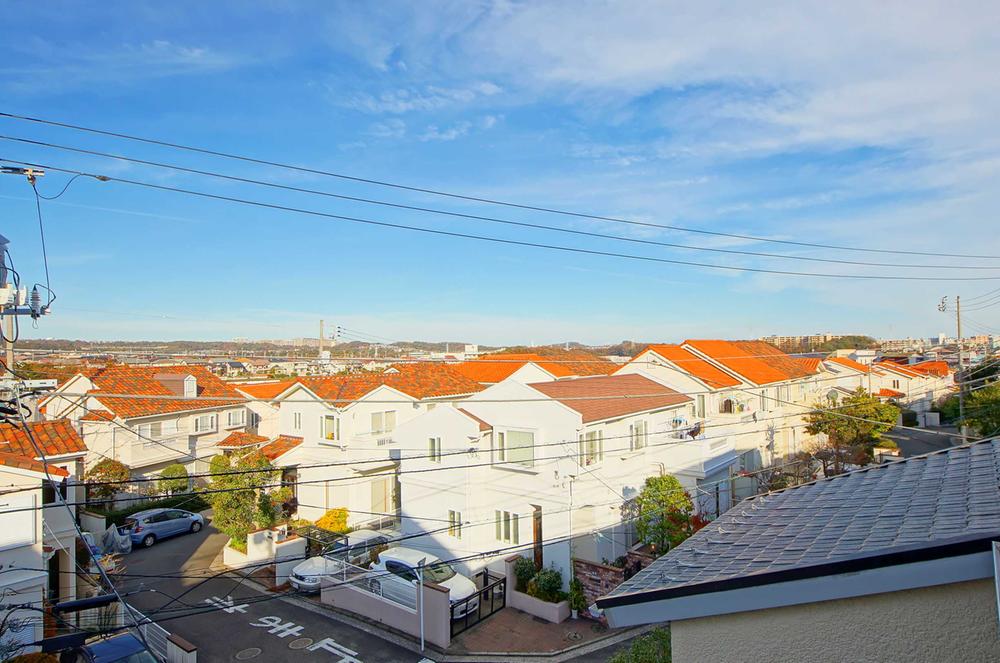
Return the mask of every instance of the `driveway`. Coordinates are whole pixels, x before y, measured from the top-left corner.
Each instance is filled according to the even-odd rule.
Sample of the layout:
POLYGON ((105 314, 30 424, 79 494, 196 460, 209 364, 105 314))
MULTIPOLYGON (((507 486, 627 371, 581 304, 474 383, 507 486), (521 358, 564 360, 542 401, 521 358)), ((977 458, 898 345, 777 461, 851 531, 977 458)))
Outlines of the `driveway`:
POLYGON ((255 660, 260 661, 419 662, 422 656, 387 642, 368 632, 341 623, 247 586, 238 579, 224 576, 211 578, 219 571, 209 569, 227 539, 209 523, 201 532, 168 539, 148 549, 136 549, 126 559, 128 576, 117 585, 131 605, 198 647, 199 661, 255 660), (202 614, 184 615, 210 606, 221 609, 202 614), (141 575, 182 577, 137 577, 141 575), (171 602, 172 597, 180 597, 179 601, 171 602))

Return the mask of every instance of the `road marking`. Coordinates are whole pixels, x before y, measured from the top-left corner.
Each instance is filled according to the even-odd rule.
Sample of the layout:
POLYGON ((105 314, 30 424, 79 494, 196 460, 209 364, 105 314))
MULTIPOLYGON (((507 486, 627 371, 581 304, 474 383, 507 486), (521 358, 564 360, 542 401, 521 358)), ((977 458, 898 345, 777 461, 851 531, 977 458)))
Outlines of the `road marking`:
MULTIPOLYGON (((280 616, 271 615, 261 617, 254 621, 248 622, 249 626, 257 628, 267 628, 269 633, 283 639, 290 635, 301 636, 304 627, 293 622, 287 622, 280 616)), ((338 643, 333 639, 328 637, 314 643, 309 639, 310 644, 305 647, 308 651, 324 650, 339 656, 339 663, 363 663, 357 658, 358 653, 338 643)), ((300 641, 296 640, 292 642, 290 646, 300 641)))
POLYGON ((325 638, 307 648, 310 651, 315 651, 321 649, 341 656, 338 663, 362 663, 356 658, 357 652, 349 649, 339 644, 334 640, 330 638, 325 638))
POLYGON ((245 613, 248 606, 248 604, 244 604, 234 605, 234 601, 230 595, 227 595, 224 599, 214 596, 204 599, 204 602, 208 603, 216 607, 221 609, 230 614, 238 612, 241 613, 245 613))
POLYGON ((253 627, 270 627, 268 632, 280 638, 284 638, 290 635, 300 635, 304 627, 291 622, 283 622, 282 618, 277 616, 261 617, 257 622, 250 622, 249 625, 253 627))

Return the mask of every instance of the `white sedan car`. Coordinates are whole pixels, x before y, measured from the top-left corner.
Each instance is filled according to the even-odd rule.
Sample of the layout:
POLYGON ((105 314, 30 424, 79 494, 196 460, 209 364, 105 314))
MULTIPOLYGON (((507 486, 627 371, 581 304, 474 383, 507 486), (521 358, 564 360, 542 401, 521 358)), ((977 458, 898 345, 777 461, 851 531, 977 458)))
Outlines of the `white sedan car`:
POLYGON ((288 581, 297 590, 304 593, 314 593, 320 590, 322 576, 338 576, 344 569, 344 563, 360 566, 366 565, 371 559, 371 553, 376 547, 388 544, 389 538, 377 531, 361 529, 350 533, 343 539, 334 543, 320 555, 307 559, 294 567, 288 581))
POLYGON ((411 603, 416 601, 416 588, 422 564, 424 582, 433 582, 449 589, 450 601, 453 607, 452 618, 459 618, 477 610, 479 605, 477 586, 471 579, 456 572, 449 564, 430 554, 419 550, 402 547, 396 547, 381 552, 378 561, 373 564, 369 573, 368 586, 373 593, 404 603, 411 603))

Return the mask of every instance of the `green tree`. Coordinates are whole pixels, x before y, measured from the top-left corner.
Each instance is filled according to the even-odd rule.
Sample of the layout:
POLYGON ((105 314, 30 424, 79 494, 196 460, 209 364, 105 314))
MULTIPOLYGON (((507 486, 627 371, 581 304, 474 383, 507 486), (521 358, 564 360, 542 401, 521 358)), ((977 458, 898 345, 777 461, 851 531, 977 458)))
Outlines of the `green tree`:
POLYGON ((636 524, 638 537, 644 542, 653 546, 659 555, 678 545, 701 527, 704 523, 694 515, 694 507, 691 497, 676 478, 670 475, 661 475, 647 478, 636 500, 637 514, 636 524))
POLYGON ((671 663, 672 658, 671 651, 671 640, 669 627, 658 627, 635 639, 629 647, 617 653, 610 659, 608 663, 671 663))
POLYGON ((118 492, 126 487, 122 482, 130 480, 130 471, 128 467, 116 460, 105 458, 95 465, 85 474, 85 479, 89 485, 88 489, 91 496, 100 500, 110 499, 118 492))
MULTIPOLYGON (((213 512, 213 524, 222 532, 230 537, 230 546, 244 551, 248 533, 257 527, 268 526, 274 521, 273 507, 266 487, 277 480, 277 472, 266 457, 257 451, 251 451, 230 459, 232 472, 215 476, 212 485, 213 491, 210 495, 213 512)), ((212 463, 221 471, 222 461, 212 463)))
POLYGON ((843 473, 847 464, 866 465, 872 458, 872 450, 882 435, 894 427, 900 412, 898 407, 889 403, 884 403, 861 387, 840 402, 832 400, 814 405, 814 410, 807 415, 807 432, 813 435, 826 434, 826 442, 818 444, 812 451, 812 455, 821 465, 826 476, 843 473))
POLYGON ((158 482, 158 487, 160 492, 168 494, 172 494, 176 492, 182 492, 188 490, 188 473, 185 467, 179 463, 175 463, 164 468, 161 472, 161 478, 158 482))
POLYGON ((990 386, 977 390, 967 395, 965 406, 966 417, 965 422, 970 426, 983 438, 1000 434, 1000 384, 991 384, 990 386))

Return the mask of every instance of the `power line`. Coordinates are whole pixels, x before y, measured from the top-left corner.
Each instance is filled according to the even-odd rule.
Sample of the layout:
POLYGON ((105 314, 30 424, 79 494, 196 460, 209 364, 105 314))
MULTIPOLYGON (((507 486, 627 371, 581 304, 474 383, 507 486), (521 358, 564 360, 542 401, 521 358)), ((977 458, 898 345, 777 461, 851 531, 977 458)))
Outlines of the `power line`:
POLYGON ((500 244, 535 248, 577 254, 617 258, 662 264, 670 264, 738 272, 775 274, 779 275, 864 280, 915 281, 999 281, 1000 276, 966 277, 910 276, 847 274, 808 272, 722 265, 600 250, 510 239, 423 227, 351 216, 333 214, 320 211, 234 197, 122 178, 88 173, 81 171, 25 161, 0 158, 1 160, 59 172, 84 175, 98 179, 227 202, 367 225, 500 244))
POLYGON ((356 176, 289 164, 171 142, 165 140, 141 137, 133 135, 7 112, 0 112, 0 117, 64 128, 191 152, 329 177, 361 183, 473 202, 552 214, 638 226, 649 227, 713 236, 741 239, 750 241, 808 247, 872 253, 967 258, 1000 259, 1000 256, 880 249, 776 239, 678 226, 637 221, 607 216, 572 211, 461 194, 356 176))
POLYGON ((0 135, 2 140, 112 159, 170 170, 242 183, 360 203, 454 217, 604 239, 687 250, 780 259, 839 264, 885 267, 928 269, 996 270, 1000 267, 957 265, 881 263, 877 262, 834 259, 689 245, 596 232, 452 211, 347 195, 204 170, 166 163, 135 158, 122 155, 12 136, 0 135))

